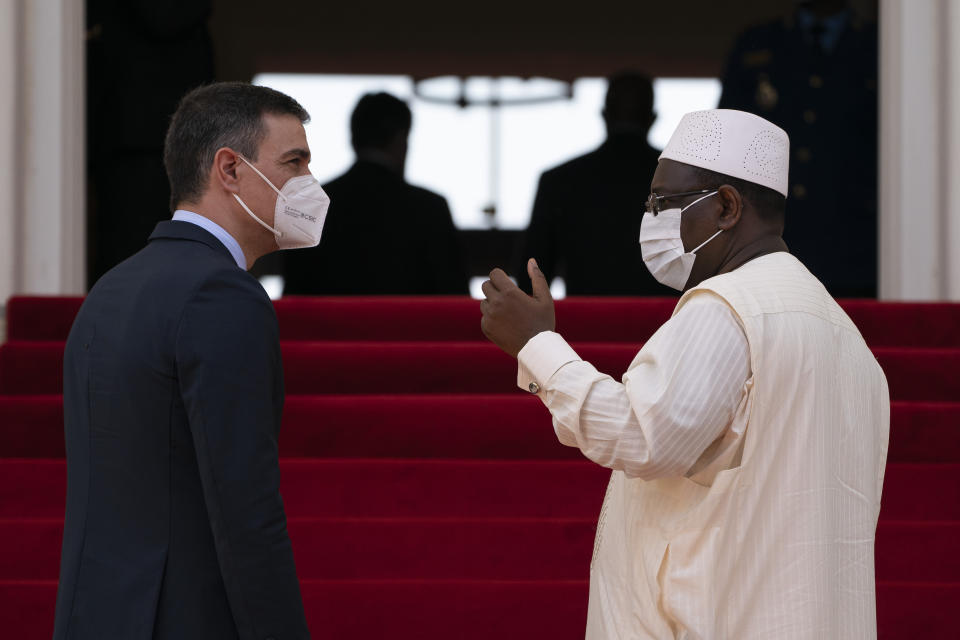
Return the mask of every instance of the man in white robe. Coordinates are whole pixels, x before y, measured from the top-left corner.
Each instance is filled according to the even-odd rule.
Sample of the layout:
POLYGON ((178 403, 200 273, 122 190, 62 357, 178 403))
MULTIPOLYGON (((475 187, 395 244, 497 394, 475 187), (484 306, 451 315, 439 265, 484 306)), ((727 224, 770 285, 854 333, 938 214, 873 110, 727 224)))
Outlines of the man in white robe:
POLYGON ((775 640, 876 638, 874 544, 889 433, 889 396, 885 376, 857 329, 816 278, 789 253, 782 239, 790 143, 785 132, 760 117, 740 111, 713 110, 686 114, 661 156, 641 229, 640 246, 646 264, 658 280, 685 292, 671 317, 642 348, 619 383, 581 359, 557 332, 548 284, 532 259, 528 264, 534 296, 525 296, 499 268, 484 285, 482 328, 487 337, 519 361, 518 385, 540 398, 551 413, 558 440, 613 471, 599 519, 591 569, 587 639, 775 640))

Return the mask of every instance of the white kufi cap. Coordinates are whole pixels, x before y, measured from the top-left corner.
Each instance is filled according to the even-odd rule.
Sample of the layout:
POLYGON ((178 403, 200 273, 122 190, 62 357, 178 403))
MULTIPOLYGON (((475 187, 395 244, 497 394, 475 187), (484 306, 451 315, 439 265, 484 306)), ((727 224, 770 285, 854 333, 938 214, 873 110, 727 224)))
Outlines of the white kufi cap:
POLYGON ((773 189, 786 196, 788 192, 789 138, 784 130, 756 115, 738 110, 717 109, 687 113, 682 119, 660 157, 695 166, 755 183, 773 189))

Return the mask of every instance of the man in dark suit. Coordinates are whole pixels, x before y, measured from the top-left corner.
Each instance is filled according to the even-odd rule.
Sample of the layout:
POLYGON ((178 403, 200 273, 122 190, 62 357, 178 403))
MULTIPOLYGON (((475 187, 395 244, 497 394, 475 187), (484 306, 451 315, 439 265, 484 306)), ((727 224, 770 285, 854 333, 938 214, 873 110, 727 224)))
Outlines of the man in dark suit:
MULTIPOLYGON (((170 124, 164 152, 175 218, 158 224, 145 248, 104 275, 89 294, 74 323, 66 346, 64 384, 65 433, 68 468, 67 503, 54 640, 216 639, 281 640, 309 638, 280 492, 277 439, 285 393, 275 311, 263 288, 245 269, 288 238, 280 213, 297 194, 286 185, 309 183, 309 152, 303 127, 308 115, 292 98, 272 90, 238 82, 201 87, 185 96, 170 124)), ((309 214, 313 205, 300 203, 309 214)))
POLYGON ((545 172, 540 179, 530 223, 522 241, 514 272, 522 289, 529 293, 531 287, 525 261, 534 256, 548 280, 562 275, 568 295, 655 295, 674 296, 675 292, 657 282, 643 263, 639 245, 639 232, 650 181, 657 166, 659 152, 647 143, 647 134, 655 119, 652 83, 639 73, 626 72, 610 77, 603 113, 608 138, 598 149, 545 172))
POLYGON ((802 260, 835 297, 876 297, 878 261, 877 169, 878 127, 877 77, 878 49, 876 24, 863 19, 846 0, 799 0, 795 11, 787 17, 747 29, 737 40, 726 63, 720 108, 743 110, 760 115, 786 130, 791 140, 790 189, 784 238, 792 253, 802 260))
POLYGON ((352 143, 357 157, 356 163, 343 175, 324 186, 332 201, 323 237, 318 247, 284 256, 285 295, 333 295, 468 294, 468 280, 449 208, 443 196, 407 183, 404 178, 408 136, 412 122, 411 109, 402 101, 387 93, 365 94, 357 104, 351 118, 352 143))

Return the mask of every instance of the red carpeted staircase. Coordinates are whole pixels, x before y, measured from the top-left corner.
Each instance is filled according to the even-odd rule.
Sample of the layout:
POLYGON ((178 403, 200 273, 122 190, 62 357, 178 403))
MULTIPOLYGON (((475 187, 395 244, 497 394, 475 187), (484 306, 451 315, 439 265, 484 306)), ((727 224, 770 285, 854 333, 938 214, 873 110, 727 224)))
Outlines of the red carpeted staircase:
MULTIPOLYGON (((289 395, 281 435, 283 490, 307 614, 315 638, 582 638, 586 614, 587 576, 595 524, 609 473, 555 442, 548 414, 539 401, 515 388, 516 364, 480 336, 478 302, 455 298, 359 299, 288 299, 277 302, 289 395)), ((878 614, 881 638, 959 638, 954 612, 960 597, 960 305, 844 302, 888 374, 893 402, 890 448, 877 546, 878 614)), ((0 352, 0 636, 30 640, 51 636, 65 494, 61 387, 63 342, 81 300, 62 298, 13 298, 7 307, 9 339, 0 352)), ((640 345, 671 314, 672 300, 570 299, 558 302, 558 330, 601 369, 619 378, 640 345)))

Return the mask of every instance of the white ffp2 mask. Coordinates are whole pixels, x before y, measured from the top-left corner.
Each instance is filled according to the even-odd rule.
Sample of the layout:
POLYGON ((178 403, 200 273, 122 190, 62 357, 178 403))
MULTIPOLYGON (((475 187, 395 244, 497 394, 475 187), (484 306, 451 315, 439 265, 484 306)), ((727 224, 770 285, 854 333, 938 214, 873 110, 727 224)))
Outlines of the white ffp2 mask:
POLYGON ((247 213, 263 226, 274 234, 279 249, 293 249, 314 247, 319 243, 330 202, 330 198, 316 179, 311 174, 289 178, 280 190, 250 162, 242 156, 238 156, 250 167, 278 194, 275 211, 274 228, 255 215, 237 194, 232 194, 247 213))
POLYGON ((646 211, 642 220, 640 235, 641 252, 645 264, 656 280, 669 287, 682 291, 688 280, 696 258, 696 252, 721 233, 722 229, 690 252, 685 252, 681 236, 681 213, 700 201, 718 193, 714 191, 697 199, 686 207, 667 209, 655 215, 646 211))

